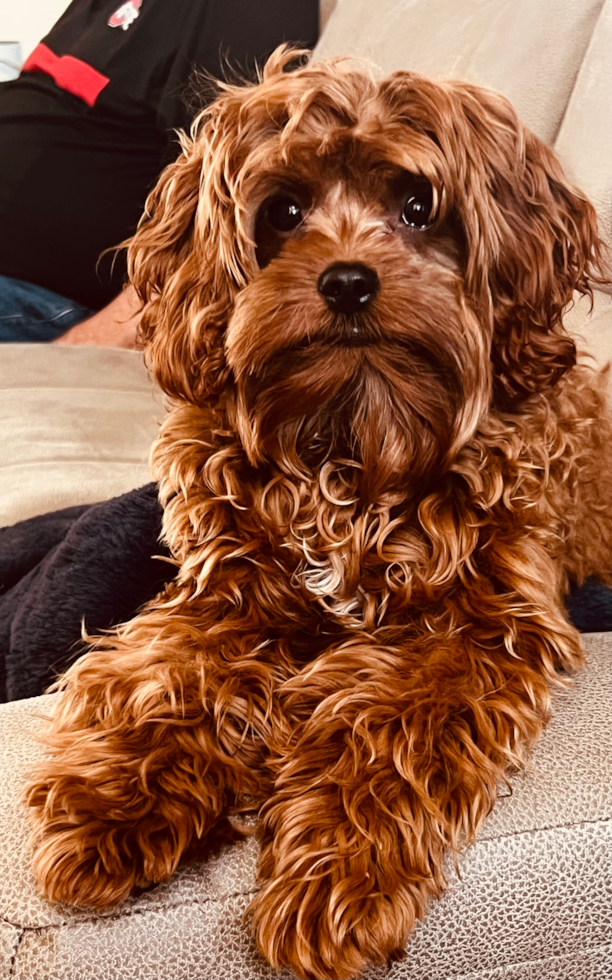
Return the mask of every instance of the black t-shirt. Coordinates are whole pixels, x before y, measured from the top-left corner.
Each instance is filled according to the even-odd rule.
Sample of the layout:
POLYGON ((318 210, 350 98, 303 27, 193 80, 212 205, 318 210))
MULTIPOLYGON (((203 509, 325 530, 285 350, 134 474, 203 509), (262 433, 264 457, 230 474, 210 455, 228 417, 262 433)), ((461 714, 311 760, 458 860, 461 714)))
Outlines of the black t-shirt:
POLYGON ((228 65, 247 74, 284 40, 312 47, 318 33, 318 0, 75 0, 26 62, 18 79, 0 84, 0 274, 32 282, 96 309, 104 305, 118 292, 124 277, 123 261, 100 255, 134 232, 146 198, 161 169, 177 152, 173 129, 188 126, 191 113, 183 96, 195 68, 220 78, 228 65))

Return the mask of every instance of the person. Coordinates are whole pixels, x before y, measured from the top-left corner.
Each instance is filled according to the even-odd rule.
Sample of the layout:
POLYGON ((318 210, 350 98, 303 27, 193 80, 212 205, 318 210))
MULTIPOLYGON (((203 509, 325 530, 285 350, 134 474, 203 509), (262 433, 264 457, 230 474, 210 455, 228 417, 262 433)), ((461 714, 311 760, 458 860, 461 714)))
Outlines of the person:
POLYGON ((186 94, 196 71, 220 78, 232 68, 247 76, 283 40, 311 48, 318 37, 318 0, 186 0, 75 0, 27 59, 18 78, 0 84, 0 340, 106 344, 129 347, 134 344, 140 306, 132 286, 125 289, 125 257, 114 248, 134 232, 148 194, 163 167, 179 152, 175 130, 188 127, 194 109, 186 94))

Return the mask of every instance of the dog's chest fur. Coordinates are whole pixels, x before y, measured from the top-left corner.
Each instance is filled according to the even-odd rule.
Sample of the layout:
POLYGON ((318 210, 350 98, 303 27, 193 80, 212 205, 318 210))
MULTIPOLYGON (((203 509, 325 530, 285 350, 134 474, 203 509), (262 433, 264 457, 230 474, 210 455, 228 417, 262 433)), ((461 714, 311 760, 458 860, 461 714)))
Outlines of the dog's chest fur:
POLYGON ((294 537, 292 544, 297 563, 291 579, 292 586, 301 592, 331 626, 352 630, 368 629, 381 623, 389 598, 388 588, 377 589, 375 594, 368 589, 365 576, 362 571, 358 550, 354 541, 349 539, 340 547, 325 554, 317 553, 304 541, 297 541, 294 537), (360 574, 355 574, 357 568, 360 574))
POLYGON ((313 562, 306 557, 301 562, 296 573, 296 577, 307 592, 315 599, 325 612, 346 626, 364 627, 364 607, 369 597, 361 585, 357 586, 356 590, 347 596, 343 573, 343 566, 347 560, 341 554, 336 554, 323 562, 313 562))

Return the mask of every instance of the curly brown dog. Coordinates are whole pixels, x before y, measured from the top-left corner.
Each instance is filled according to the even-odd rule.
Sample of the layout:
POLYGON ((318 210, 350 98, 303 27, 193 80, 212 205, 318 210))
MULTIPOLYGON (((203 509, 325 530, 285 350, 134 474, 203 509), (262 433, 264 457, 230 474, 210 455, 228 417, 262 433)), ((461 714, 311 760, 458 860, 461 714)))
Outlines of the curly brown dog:
POLYGON ((580 638, 568 621, 562 600, 570 582, 608 574, 610 530, 607 494, 609 430, 595 372, 575 365, 577 354, 560 320, 575 291, 585 294, 604 277, 594 209, 566 180, 552 152, 520 124, 504 97, 466 84, 433 82, 403 71, 379 81, 346 60, 286 69, 294 53, 281 49, 269 60, 260 85, 230 86, 202 112, 152 194, 130 250, 131 277, 145 305, 143 337, 151 367, 172 404, 152 456, 165 511, 164 534, 179 567, 178 577, 132 621, 102 639, 67 672, 48 740, 53 753, 28 788, 37 837, 36 870, 44 894, 59 901, 107 908, 136 888, 167 879, 227 817, 250 807, 260 814, 260 891, 250 910, 259 948, 275 967, 288 966, 302 978, 346 978, 398 955, 429 900, 444 890, 446 861, 472 841, 509 769, 520 766, 547 722, 551 686, 581 662, 580 638))

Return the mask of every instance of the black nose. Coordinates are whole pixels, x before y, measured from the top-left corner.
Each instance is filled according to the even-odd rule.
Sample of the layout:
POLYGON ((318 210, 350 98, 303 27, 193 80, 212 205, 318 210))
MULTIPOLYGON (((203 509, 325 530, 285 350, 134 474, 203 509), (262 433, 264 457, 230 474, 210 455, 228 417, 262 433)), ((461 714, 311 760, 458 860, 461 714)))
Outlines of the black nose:
POLYGON ((318 289, 331 311, 349 314, 365 310, 380 289, 379 279, 375 271, 361 263, 336 263, 325 270, 321 275, 318 281, 318 289))

